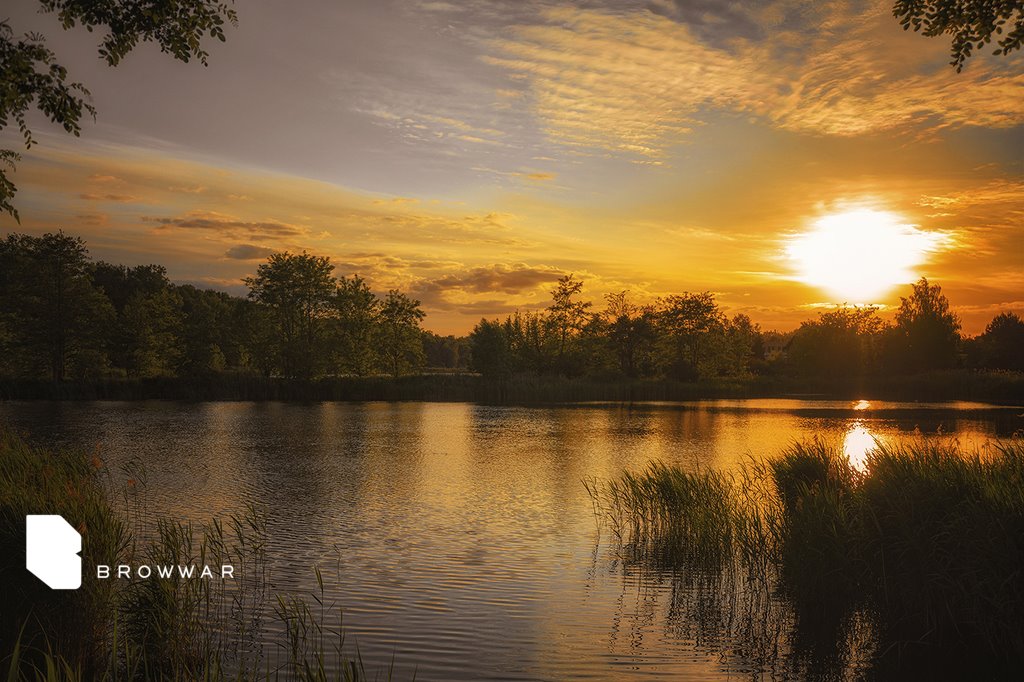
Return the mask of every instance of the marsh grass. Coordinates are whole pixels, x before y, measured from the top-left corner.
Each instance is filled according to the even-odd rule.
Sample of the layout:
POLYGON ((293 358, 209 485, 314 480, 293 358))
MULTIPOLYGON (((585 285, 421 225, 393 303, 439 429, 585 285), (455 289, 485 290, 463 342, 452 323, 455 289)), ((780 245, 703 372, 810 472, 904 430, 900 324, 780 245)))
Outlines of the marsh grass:
POLYGON ((868 674, 992 677, 1019 670, 1024 656, 1024 442, 1002 442, 986 453, 966 452, 955 444, 915 441, 880 447, 869 455, 865 471, 855 470, 839 449, 818 441, 794 445, 776 459, 749 461, 738 472, 690 471, 658 463, 610 482, 587 482, 600 523, 616 536, 619 558, 632 567, 672 576, 673 594, 676 627, 697 628, 693 636, 726 643, 763 671, 838 680, 868 674))
POLYGON ((53 453, 33 448, 17 435, 0 429, 0 590, 4 616, 0 621, 0 639, 7 643, 21 639, 22 651, 50 647, 62 652, 80 668, 88 670, 96 665, 97 653, 116 616, 113 582, 86 582, 80 590, 54 592, 24 569, 25 519, 26 514, 60 514, 83 535, 83 565, 111 564, 129 551, 131 540, 127 525, 111 511, 99 483, 102 464, 96 453, 53 453))
POLYGON ((10 682, 101 680, 107 682, 142 680, 300 680, 315 682, 391 679, 393 668, 369 676, 357 651, 354 659, 346 654, 339 606, 326 602, 323 576, 316 568, 319 592, 306 596, 277 595, 274 609, 263 608, 270 597, 267 577, 265 516, 256 509, 199 527, 152 518, 145 510, 145 470, 131 463, 125 472, 130 483, 122 492, 123 510, 115 512, 110 481, 99 454, 31 448, 21 436, 0 430, 0 628, 0 672, 10 682), (61 514, 83 535, 83 582, 80 590, 52 591, 23 568, 25 515, 34 513, 61 514), (95 564, 164 565, 234 565, 235 579, 98 579, 90 572, 95 564), (263 641, 268 610, 286 642, 269 647, 263 641))

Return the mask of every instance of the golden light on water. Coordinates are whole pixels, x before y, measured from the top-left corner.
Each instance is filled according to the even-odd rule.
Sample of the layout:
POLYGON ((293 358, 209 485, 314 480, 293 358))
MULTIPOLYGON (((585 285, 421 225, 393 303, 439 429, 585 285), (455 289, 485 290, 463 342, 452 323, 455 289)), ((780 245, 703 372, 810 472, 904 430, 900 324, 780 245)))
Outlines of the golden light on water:
POLYGON ((878 446, 877 441, 861 420, 856 420, 850 427, 845 435, 843 442, 843 452, 855 470, 865 472, 869 452, 878 446))
POLYGON ((917 278, 915 268, 924 262, 926 256, 947 241, 945 235, 925 231, 904 222, 895 213, 870 209, 859 209, 818 218, 810 230, 790 238, 785 254, 792 262, 799 281, 822 289, 838 303, 865 304, 875 302, 895 286, 911 282, 917 278))

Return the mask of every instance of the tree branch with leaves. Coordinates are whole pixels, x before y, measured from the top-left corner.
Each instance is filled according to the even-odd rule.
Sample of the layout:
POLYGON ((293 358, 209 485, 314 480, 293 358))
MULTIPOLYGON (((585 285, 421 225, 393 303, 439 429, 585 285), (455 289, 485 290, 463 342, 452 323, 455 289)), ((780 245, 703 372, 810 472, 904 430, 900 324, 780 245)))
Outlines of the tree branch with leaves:
POLYGON ((975 49, 981 50, 997 36, 995 54, 1006 55, 1021 48, 1024 43, 1024 0, 896 0, 892 12, 906 31, 911 29, 933 38, 947 33, 952 36, 951 63, 959 72, 975 49))
MULTIPOLYGON (((97 52, 109 65, 114 67, 141 42, 153 42, 164 52, 183 62, 195 59, 206 65, 208 53, 203 46, 206 36, 224 42, 226 24, 237 24, 237 15, 231 4, 212 0, 40 0, 41 10, 56 14, 65 30, 80 25, 90 32, 97 30, 106 31, 97 52)), ((0 131, 12 123, 18 127, 27 150, 36 143, 26 121, 27 114, 33 107, 69 133, 79 137, 83 116, 96 117, 96 110, 89 101, 90 93, 81 83, 68 80, 69 70, 57 61, 55 53, 46 46, 44 37, 36 32, 17 36, 7 20, 0 21, 0 131)), ((0 210, 21 221, 13 202, 17 188, 7 174, 21 158, 15 150, 2 149, 0 153, 0 210)))

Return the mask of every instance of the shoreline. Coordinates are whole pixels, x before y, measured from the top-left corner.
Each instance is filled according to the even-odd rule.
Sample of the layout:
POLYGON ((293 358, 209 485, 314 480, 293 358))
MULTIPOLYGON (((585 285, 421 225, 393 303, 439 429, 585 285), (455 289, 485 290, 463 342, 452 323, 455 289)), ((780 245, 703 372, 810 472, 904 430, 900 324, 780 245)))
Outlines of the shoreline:
POLYGON ((1000 406, 1024 406, 1024 373, 958 370, 904 376, 866 377, 846 383, 762 376, 743 379, 713 379, 690 383, 666 380, 638 380, 536 376, 523 375, 497 381, 472 374, 426 374, 397 377, 327 377, 310 380, 288 379, 229 373, 198 378, 163 377, 140 379, 119 378, 54 382, 46 380, 0 379, 0 401, 19 400, 79 401, 109 400, 126 401, 157 400, 204 401, 366 402, 375 401, 463 402, 483 404, 565 404, 589 402, 627 403, 727 399, 884 400, 906 402, 974 401, 1000 406))

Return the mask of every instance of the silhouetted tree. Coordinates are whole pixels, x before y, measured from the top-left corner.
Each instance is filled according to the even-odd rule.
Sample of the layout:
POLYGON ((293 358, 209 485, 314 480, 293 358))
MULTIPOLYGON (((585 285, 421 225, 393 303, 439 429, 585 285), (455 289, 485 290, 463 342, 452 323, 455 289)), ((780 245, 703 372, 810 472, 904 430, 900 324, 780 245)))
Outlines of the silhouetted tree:
POLYGON ((335 281, 331 274, 334 268, 327 257, 284 252, 272 254, 265 263, 258 267, 256 276, 243 280, 250 289, 249 297, 269 309, 272 313, 277 334, 277 354, 281 361, 283 374, 289 377, 312 377, 325 359, 317 345, 325 329, 325 318, 330 313, 335 292, 335 281))
POLYGON ((981 366, 989 368, 1024 371, 1024 321, 1013 312, 999 314, 988 324, 984 332, 976 340, 979 350, 981 366))
POLYGON ((544 313, 533 311, 517 312, 508 318, 504 325, 518 364, 524 369, 539 373, 558 372, 557 356, 560 340, 555 327, 544 313))
POLYGON ((124 368, 129 377, 145 377, 172 375, 177 374, 182 354, 182 341, 179 335, 183 319, 181 296, 169 287, 163 287, 150 295, 141 290, 133 295, 125 306, 121 316, 125 349, 124 368))
POLYGON ((749 374, 751 363, 756 357, 761 338, 761 330, 747 315, 737 314, 725 324, 718 361, 718 370, 721 375, 739 376, 749 374))
POLYGON ((993 39, 993 35, 1000 35, 994 54, 1007 54, 1020 48, 1024 39, 1024 0, 896 0, 893 9, 893 13, 905 30, 912 29, 931 37, 947 34, 952 36, 951 63, 959 72, 974 49, 981 49, 993 39))
POLYGON ((628 292, 624 291, 606 295, 606 308, 603 314, 606 325, 606 334, 619 369, 625 376, 633 378, 651 371, 652 358, 656 336, 653 310, 648 306, 638 306, 629 300, 628 292))
POLYGON ((869 372, 875 360, 879 336, 883 329, 883 322, 877 315, 877 308, 872 306, 854 307, 842 306, 820 315, 817 320, 803 322, 793 336, 788 352, 788 360, 798 373, 828 381, 843 380, 862 376, 869 372))
POLYGON ((180 327, 181 355, 179 373, 183 375, 200 376, 219 372, 231 367, 237 368, 241 360, 240 351, 245 341, 239 338, 239 327, 235 324, 236 308, 235 300, 227 293, 198 289, 190 284, 174 288, 181 302, 182 317, 180 327))
MULTIPOLYGON (((236 22, 237 17, 230 4, 213 0, 128 0, 97 2, 78 0, 39 0, 42 11, 55 13, 65 29, 81 24, 89 30, 99 29, 105 33, 98 54, 113 67, 140 42, 156 42, 161 50, 184 62, 196 59, 205 64, 208 56, 202 44, 206 36, 225 41, 224 25, 236 22)), ((86 101, 90 94, 82 84, 68 81, 68 69, 57 62, 55 54, 46 47, 43 37, 35 33, 17 38, 8 22, 0 20, 0 131, 13 119, 27 148, 35 144, 25 115, 34 107, 67 132, 79 136, 82 115, 95 116, 95 109, 86 101)), ((18 219, 18 214, 12 203, 16 188, 7 175, 4 166, 12 170, 20 156, 12 150, 0 150, 0 209, 18 219)))
POLYGON ((949 368, 956 365, 959 341, 960 319, 949 308, 949 302, 941 292, 941 287, 930 284, 926 278, 921 278, 912 288, 911 296, 902 299, 896 315, 896 323, 891 343, 895 344, 894 353, 898 367, 906 371, 914 371, 949 368))
POLYGON ((150 296, 171 285, 165 267, 153 264, 130 267, 122 265, 116 265, 101 261, 95 264, 92 269, 92 277, 94 284, 102 290, 118 313, 122 312, 125 306, 134 295, 139 294, 150 296))
POLYGON ((425 316, 420 307, 420 302, 396 290, 390 290, 381 305, 378 317, 378 349, 385 368, 391 375, 396 377, 422 368, 424 360, 420 323, 425 316))
POLYGON ((146 376, 167 375, 176 372, 181 355, 179 333, 183 318, 180 298, 171 292, 172 286, 163 266, 153 264, 131 267, 110 264, 102 261, 92 266, 92 283, 106 295, 117 315, 116 323, 107 332, 109 357, 114 366, 124 370, 128 376, 146 376))
POLYGON ((553 329, 557 340, 556 361, 558 370, 564 373, 572 373, 574 369, 571 357, 574 342, 589 319, 588 310, 592 304, 574 299, 582 292, 583 282, 576 279, 572 273, 560 278, 551 293, 553 302, 548 308, 547 320, 553 329))
POLYGON ((8 342, 26 366, 22 369, 31 375, 37 367, 45 367, 50 377, 58 382, 67 376, 70 363, 78 375, 98 372, 105 363, 103 330, 109 323, 112 313, 109 303, 92 284, 89 271, 90 263, 85 245, 82 239, 59 233, 45 233, 40 237, 16 234, 9 235, 4 244, 3 308, 10 325, 7 332, 11 337, 8 342))
POLYGON ((513 372, 515 365, 511 343, 504 325, 496 320, 482 319, 474 328, 469 336, 472 352, 472 368, 487 378, 506 378, 513 372))
POLYGON ((672 378, 690 380, 698 378, 713 336, 724 331, 725 319, 710 291, 694 294, 670 295, 659 301, 657 309, 658 327, 662 341, 663 367, 666 374, 672 378))
POLYGON ((425 360, 428 368, 459 369, 468 369, 470 362, 471 351, 468 337, 457 337, 453 335, 444 336, 428 331, 423 331, 422 337, 425 360))
POLYGON ((245 343, 239 363, 241 367, 252 368, 265 376, 270 376, 280 368, 282 363, 280 355, 280 335, 277 328, 274 311, 267 307, 246 299, 247 305, 237 308, 237 323, 242 332, 245 343))
POLYGON ((332 303, 336 317, 334 322, 335 354, 335 366, 344 373, 363 375, 373 372, 377 359, 374 335, 381 306, 381 302, 370 290, 365 281, 357 275, 350 278, 343 277, 338 281, 332 303))
POLYGON ((727 319, 710 292, 668 296, 649 306, 632 302, 626 292, 607 295, 605 309, 595 315, 578 297, 584 283, 569 276, 554 289, 552 306, 544 311, 518 311, 502 320, 481 320, 468 337, 440 336, 420 328, 425 315, 417 301, 394 289, 381 301, 358 275, 335 280, 328 257, 274 253, 248 280, 249 298, 172 283, 160 265, 125 266, 91 262, 82 240, 59 233, 38 237, 13 234, 0 241, 0 377, 201 376, 236 370, 310 378, 331 370, 359 374, 383 372, 398 376, 424 367, 473 368, 489 378, 524 374, 584 374, 594 378, 653 377, 692 380, 705 376, 743 376, 751 373, 791 374, 843 382, 883 371, 918 371, 954 366, 963 347, 970 367, 1024 370, 1024 322, 1014 313, 1001 314, 975 339, 960 341, 959 322, 939 288, 922 278, 902 302, 893 325, 884 324, 873 307, 839 307, 808 321, 792 334, 763 333, 745 314, 727 319), (769 339, 775 352, 766 358, 765 344, 769 339))

